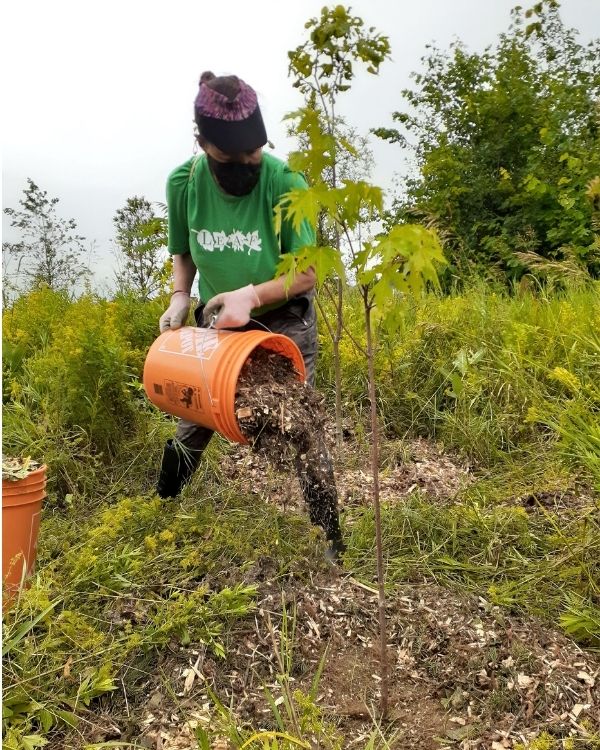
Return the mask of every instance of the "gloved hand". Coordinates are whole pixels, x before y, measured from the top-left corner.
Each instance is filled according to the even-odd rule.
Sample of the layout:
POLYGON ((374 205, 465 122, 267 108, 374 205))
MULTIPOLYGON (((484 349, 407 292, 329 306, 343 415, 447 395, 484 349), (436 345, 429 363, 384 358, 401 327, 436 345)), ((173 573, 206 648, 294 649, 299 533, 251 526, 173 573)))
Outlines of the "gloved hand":
POLYGON ((159 321, 159 327, 161 333, 169 329, 178 329, 186 322, 189 311, 190 303, 190 295, 182 291, 178 291, 173 293, 170 304, 168 308, 161 317, 159 321))
POLYGON ((205 325, 210 325, 212 316, 218 315, 214 327, 218 329, 227 328, 236 328, 244 326, 249 322, 252 309, 260 307, 261 303, 254 286, 250 285, 228 292, 216 295, 207 302, 203 312, 203 321, 205 325))

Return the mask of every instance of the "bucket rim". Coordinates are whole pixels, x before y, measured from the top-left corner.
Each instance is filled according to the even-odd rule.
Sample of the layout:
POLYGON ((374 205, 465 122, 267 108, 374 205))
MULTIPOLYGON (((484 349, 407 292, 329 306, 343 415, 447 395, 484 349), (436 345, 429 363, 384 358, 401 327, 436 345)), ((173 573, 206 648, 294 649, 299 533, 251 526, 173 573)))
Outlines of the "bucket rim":
MULTIPOLYGON (((290 337, 283 333, 255 330, 243 332, 244 342, 237 351, 244 356, 238 357, 232 371, 234 377, 230 379, 227 387, 229 398, 225 397, 224 402, 230 401, 234 404, 237 384, 242 368, 247 360, 256 349, 262 348, 279 353, 291 360, 295 367, 299 365, 296 369, 299 380, 304 381, 306 377, 306 369, 302 353, 295 341, 290 337), (282 347, 295 356, 289 356, 278 351, 282 347), (275 348, 268 344, 276 344, 275 348)), ((229 413, 223 412, 216 415, 220 433, 229 439, 242 444, 249 444, 248 440, 241 430, 234 407, 229 413)))
POLYGON ((21 478, 15 479, 2 478, 2 486, 3 490, 7 488, 26 485, 35 483, 39 481, 46 481, 47 464, 43 464, 43 465, 32 471, 26 476, 21 478), (44 475, 42 480, 40 475, 44 475))

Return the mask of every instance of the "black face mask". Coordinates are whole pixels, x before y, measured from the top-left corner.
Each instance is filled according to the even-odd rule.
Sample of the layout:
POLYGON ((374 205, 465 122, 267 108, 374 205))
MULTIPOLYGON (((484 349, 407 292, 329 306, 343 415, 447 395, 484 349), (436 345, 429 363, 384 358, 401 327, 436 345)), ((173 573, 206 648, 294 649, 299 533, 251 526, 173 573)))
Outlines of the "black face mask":
POLYGON ((209 155, 206 156, 212 172, 222 189, 227 193, 234 196, 243 196, 249 194, 257 184, 260 176, 261 164, 244 164, 236 162, 229 162, 225 163, 217 161, 209 155))

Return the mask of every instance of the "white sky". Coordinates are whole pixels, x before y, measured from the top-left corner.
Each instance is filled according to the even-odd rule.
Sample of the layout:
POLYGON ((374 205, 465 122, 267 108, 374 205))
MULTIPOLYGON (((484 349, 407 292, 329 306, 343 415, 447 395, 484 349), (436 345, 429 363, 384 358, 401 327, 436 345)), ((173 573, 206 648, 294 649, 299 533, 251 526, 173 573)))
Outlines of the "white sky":
MULTIPOLYGON (((305 40, 304 22, 319 13, 324 0, 289 2, 282 0, 210 0, 160 0, 106 0, 97 4, 75 0, 33 0, 4 4, 2 50, 3 84, 3 206, 16 207, 29 176, 52 197, 58 197, 60 215, 77 220, 80 233, 97 244, 96 277, 109 278, 112 274, 111 240, 114 236, 112 218, 129 196, 142 195, 153 201, 163 201, 166 174, 190 156, 193 143, 193 105, 200 73, 208 68, 218 75, 236 73, 257 90, 269 138, 276 145, 275 155, 285 158, 292 145, 286 138, 282 117, 302 103, 287 74, 287 52, 305 40)), ((343 115, 364 134, 370 127, 392 126, 391 113, 403 107, 399 90, 410 84, 409 73, 419 68, 426 44, 433 42, 443 49, 457 36, 473 51, 480 51, 509 26, 509 12, 518 0, 357 0, 350 4, 353 12, 390 37, 393 61, 385 63, 378 77, 362 74, 340 102, 343 115)), ((567 24, 581 30, 581 42, 600 36, 600 0, 563 0, 561 14, 567 24)), ((400 149, 373 139, 377 167, 373 181, 390 188, 393 173, 401 167, 400 149)), ((13 238, 4 219, 5 238, 13 238)), ((521 0, 525 8, 534 3, 521 0)))

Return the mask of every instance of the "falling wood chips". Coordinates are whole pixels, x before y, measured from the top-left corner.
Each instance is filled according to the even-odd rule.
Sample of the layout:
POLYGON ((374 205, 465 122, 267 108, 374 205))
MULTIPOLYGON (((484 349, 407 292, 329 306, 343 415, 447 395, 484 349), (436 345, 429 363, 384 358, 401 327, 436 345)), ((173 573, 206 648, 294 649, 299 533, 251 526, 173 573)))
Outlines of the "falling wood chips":
POLYGON ((298 458, 317 450, 315 440, 324 429, 325 419, 322 395, 300 380, 290 359, 260 346, 252 353, 243 366, 238 379, 235 402, 236 414, 241 431, 249 441, 254 451, 263 455, 277 465, 289 466, 298 458))

